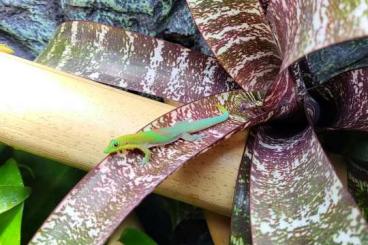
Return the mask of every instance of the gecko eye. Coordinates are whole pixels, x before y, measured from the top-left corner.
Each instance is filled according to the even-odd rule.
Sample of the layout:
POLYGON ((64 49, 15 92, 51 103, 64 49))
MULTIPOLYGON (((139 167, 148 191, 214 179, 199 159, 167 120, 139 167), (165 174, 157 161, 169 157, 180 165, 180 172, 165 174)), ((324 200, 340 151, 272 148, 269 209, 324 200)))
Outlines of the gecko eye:
POLYGON ((118 147, 119 146, 119 142, 117 140, 113 140, 111 144, 112 144, 113 147, 118 147))

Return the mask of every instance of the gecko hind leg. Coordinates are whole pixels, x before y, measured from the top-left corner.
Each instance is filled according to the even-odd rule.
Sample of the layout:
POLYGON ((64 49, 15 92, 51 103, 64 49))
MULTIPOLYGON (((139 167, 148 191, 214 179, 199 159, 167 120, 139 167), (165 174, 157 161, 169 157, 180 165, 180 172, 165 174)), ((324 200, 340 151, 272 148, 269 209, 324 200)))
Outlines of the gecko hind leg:
POLYGON ((144 165, 148 163, 150 161, 152 153, 148 148, 144 147, 140 147, 139 149, 144 153, 144 157, 142 161, 142 165, 144 165))
POLYGON ((180 138, 185 139, 183 140, 191 142, 196 141, 202 139, 203 137, 202 135, 196 134, 183 133, 180 138))

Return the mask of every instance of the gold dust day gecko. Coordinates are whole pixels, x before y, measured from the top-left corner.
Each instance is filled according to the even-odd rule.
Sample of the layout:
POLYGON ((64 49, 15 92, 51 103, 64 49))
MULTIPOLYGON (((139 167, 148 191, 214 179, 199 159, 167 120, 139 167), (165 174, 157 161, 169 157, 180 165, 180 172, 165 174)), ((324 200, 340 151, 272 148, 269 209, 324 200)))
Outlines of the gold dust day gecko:
POLYGON ((217 107, 222 114, 213 117, 197 120, 192 122, 186 121, 181 121, 177 122, 171 127, 162 128, 139 132, 135 134, 124 135, 111 140, 104 153, 108 154, 122 152, 128 150, 138 149, 144 153, 143 164, 147 163, 151 157, 151 152, 149 148, 168 144, 180 139, 188 141, 195 141, 201 139, 200 135, 191 134, 208 128, 225 121, 229 118, 229 113, 224 106, 218 103, 217 107))

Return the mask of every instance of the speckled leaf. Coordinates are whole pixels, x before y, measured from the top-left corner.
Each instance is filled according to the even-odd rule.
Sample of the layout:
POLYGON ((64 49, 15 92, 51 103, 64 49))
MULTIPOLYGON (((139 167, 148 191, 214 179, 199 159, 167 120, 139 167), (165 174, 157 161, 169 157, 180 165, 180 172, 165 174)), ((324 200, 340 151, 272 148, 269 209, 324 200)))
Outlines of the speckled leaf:
MULTIPOLYGON (((249 137, 247 140, 246 146, 239 169, 235 189, 231 222, 231 229, 230 244, 238 245, 239 244, 252 244, 250 216, 250 193, 249 189, 250 187, 249 183, 251 163, 253 154, 254 141, 253 137, 249 137)), ((296 99, 296 95, 295 82, 287 70, 278 75, 269 92, 265 97, 264 103, 262 109, 268 111, 272 112, 273 118, 282 118, 295 111, 298 107, 296 99)), ((252 134, 253 130, 249 133, 252 134)))
POLYGON ((52 243, 63 244, 103 244, 110 234, 134 207, 162 181, 169 175, 188 160, 211 147, 217 142, 250 125, 268 119, 271 113, 260 110, 248 99, 248 95, 240 90, 233 92, 207 97, 174 110, 154 121, 145 128, 159 128, 172 125, 174 122, 189 119, 195 120, 219 114, 215 106, 221 101, 230 112, 231 118, 225 122, 217 125, 200 133, 204 136, 203 140, 192 142, 179 140, 164 147, 155 147, 150 161, 146 166, 141 165, 142 156, 138 153, 131 152, 127 154, 109 156, 90 172, 82 180, 59 205, 47 220, 32 240, 30 244, 48 244, 52 243))
MULTIPOLYGON (((248 137, 242 159, 239 167, 237 179, 235 188, 233 204, 231 220, 231 224, 230 245, 236 245, 240 244, 244 245, 248 244, 252 244, 251 232, 250 209, 250 197, 249 193, 250 189, 250 175, 251 163, 253 155, 253 146, 254 142, 253 137, 248 137)), ((252 131, 249 133, 252 134, 252 131)))
POLYGON ((309 70, 312 76, 313 81, 312 86, 316 86, 328 80, 329 80, 335 76, 347 71, 364 67, 368 67, 368 39, 359 39, 332 46, 328 48, 316 51, 306 57, 307 62, 309 70))
POLYGON ((327 116, 335 113, 335 117, 330 119, 321 119, 331 121, 327 127, 331 129, 351 129, 368 131, 368 68, 363 68, 344 73, 332 79, 325 84, 327 85, 317 89, 319 93, 322 96, 320 104, 325 103, 329 111, 323 115, 327 116))
POLYGON ((270 1, 267 10, 267 15, 280 46, 283 58, 282 68, 283 70, 302 57, 314 51, 342 42, 368 36, 368 31, 367 27, 368 21, 368 5, 366 0, 358 0, 354 1, 346 0, 337 0, 333 1, 325 0, 285 0, 283 1, 270 1))
POLYGON ((368 227, 357 206, 336 175, 312 128, 308 127, 287 138, 278 138, 279 133, 269 128, 260 129, 255 136, 254 150, 251 169, 250 191, 251 195, 250 202, 252 229, 252 236, 254 244, 366 244, 368 240, 368 227))
POLYGON ((285 117, 298 110, 297 96, 296 85, 296 81, 287 69, 277 75, 268 92, 265 96, 263 105, 263 109, 267 111, 273 111, 273 119, 285 117))
POLYGON ((270 0, 259 0, 260 3, 265 13, 267 13, 268 3, 269 5, 270 0))
POLYGON ((200 31, 219 61, 233 78, 237 82, 247 91, 257 90, 258 91, 266 91, 272 82, 279 69, 280 65, 279 51, 273 37, 271 30, 264 17, 262 8, 258 0, 250 0, 246 1, 242 0, 228 1, 200 0, 187 0, 194 19, 200 31))
POLYGON ((36 62, 67 72, 93 80, 126 89, 140 92, 182 102, 189 102, 210 95, 228 91, 238 87, 214 58, 209 57, 176 44, 116 28, 92 22, 75 21, 62 23, 56 34, 42 54, 37 58, 36 62))

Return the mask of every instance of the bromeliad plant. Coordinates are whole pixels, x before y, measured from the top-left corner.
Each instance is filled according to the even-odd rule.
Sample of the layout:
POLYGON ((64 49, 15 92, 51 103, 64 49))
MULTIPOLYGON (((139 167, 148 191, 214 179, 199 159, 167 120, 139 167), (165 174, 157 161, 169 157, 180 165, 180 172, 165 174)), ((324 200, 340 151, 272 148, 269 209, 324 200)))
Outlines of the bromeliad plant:
MULTIPOLYGON (((193 17, 203 36, 211 48, 216 58, 208 57, 174 44, 99 24, 86 22, 69 22, 62 24, 47 48, 38 58, 37 62, 109 85, 175 100, 186 104, 149 123, 144 129, 168 127, 179 121, 210 117, 217 113, 216 104, 223 104, 230 112, 230 119, 204 131, 202 141, 177 141, 164 147, 155 148, 149 163, 142 167, 140 155, 133 153, 108 156, 81 181, 53 212, 32 240, 30 244, 47 243, 68 244, 102 244, 132 209, 164 179, 187 161, 240 130, 252 127, 240 167, 236 186, 232 219, 231 244, 303 244, 307 243, 358 244, 368 243, 368 227, 362 213, 338 178, 315 133, 327 130, 368 130, 368 92, 366 60, 368 5, 365 0, 349 1, 286 0, 282 1, 232 1, 188 0, 193 17)), ((358 172, 361 185, 367 185, 367 169, 358 172)))

